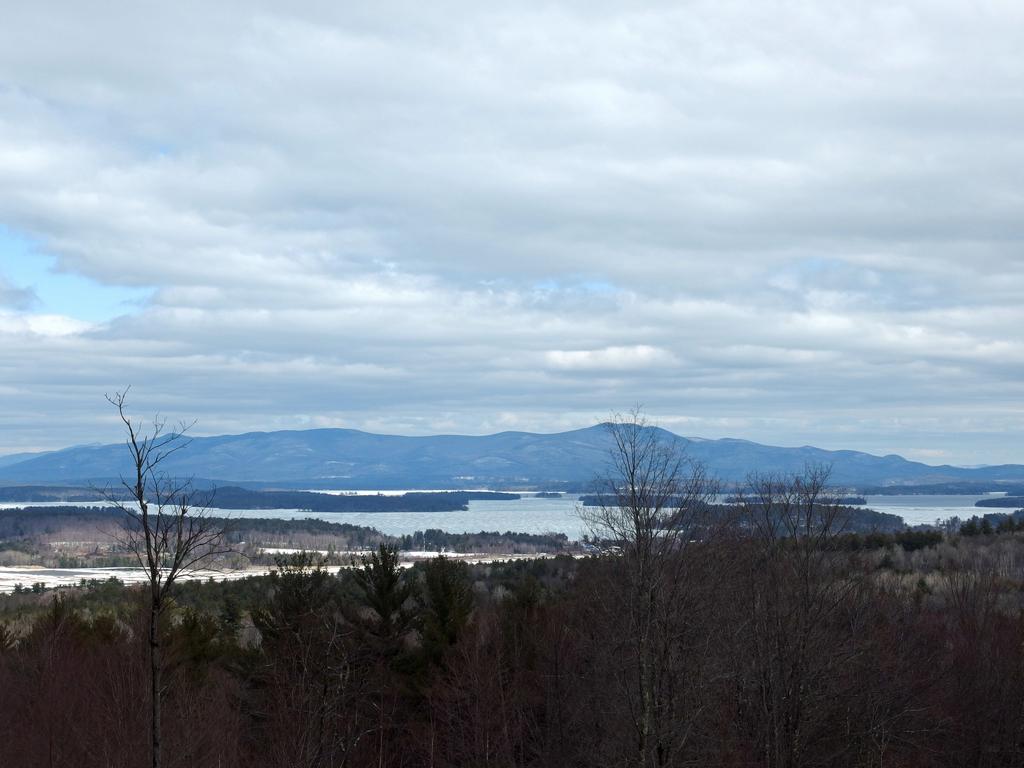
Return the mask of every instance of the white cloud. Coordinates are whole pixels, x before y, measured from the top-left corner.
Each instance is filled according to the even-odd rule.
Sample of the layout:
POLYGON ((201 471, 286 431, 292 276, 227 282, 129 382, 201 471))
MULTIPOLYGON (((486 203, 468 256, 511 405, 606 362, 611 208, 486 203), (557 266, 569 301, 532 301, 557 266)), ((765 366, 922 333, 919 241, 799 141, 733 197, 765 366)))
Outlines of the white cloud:
POLYGON ((897 450, 930 442, 962 463, 1023 459, 1015 437, 1022 427, 1024 257, 1020 253, 1024 146, 1020 143, 1023 14, 1014 4, 974 6, 928 2, 790 4, 711 0, 686 5, 526 4, 499 10, 471 3, 351 5, 187 2, 154 8, 30 3, 8 11, 0 33, 0 226, 30 238, 64 268, 108 284, 152 287, 154 297, 136 313, 93 326, 31 314, 31 297, 0 281, 0 364, 17 393, 0 402, 1 450, 93 439, 105 428, 101 391, 133 381, 141 407, 198 416, 205 431, 326 423, 423 432, 579 426, 639 400, 668 423, 771 441, 897 450))
POLYGON ((0 337, 4 334, 17 335, 29 335, 47 337, 58 337, 73 336, 89 330, 92 326, 88 323, 65 316, 49 314, 16 314, 0 311, 0 337))
POLYGON ((641 372, 656 366, 673 365, 676 361, 675 357, 666 350, 646 345, 616 346, 593 350, 550 350, 545 353, 545 361, 553 368, 564 370, 604 370, 641 372))

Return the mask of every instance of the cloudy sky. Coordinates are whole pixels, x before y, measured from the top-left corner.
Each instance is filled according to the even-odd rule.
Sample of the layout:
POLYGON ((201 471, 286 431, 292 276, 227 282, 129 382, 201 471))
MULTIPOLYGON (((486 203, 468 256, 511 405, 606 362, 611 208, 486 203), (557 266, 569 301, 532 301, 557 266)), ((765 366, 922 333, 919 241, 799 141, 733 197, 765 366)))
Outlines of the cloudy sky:
POLYGON ((131 383, 136 410, 197 419, 199 434, 335 425, 410 434, 575 428, 640 402, 655 421, 682 434, 898 453, 933 463, 1024 462, 1024 7, 1019 1, 777 2, 770 0, 649 3, 335 3, 61 3, 38 0, 6 7, 0 30, 0 454, 119 438, 103 393, 131 383))

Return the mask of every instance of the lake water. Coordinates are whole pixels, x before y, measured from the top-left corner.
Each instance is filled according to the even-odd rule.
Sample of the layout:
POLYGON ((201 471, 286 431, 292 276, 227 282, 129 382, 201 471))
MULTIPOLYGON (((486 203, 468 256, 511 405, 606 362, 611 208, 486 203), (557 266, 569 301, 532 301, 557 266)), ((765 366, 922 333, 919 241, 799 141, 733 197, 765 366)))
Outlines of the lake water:
MULTIPOLYGON (((433 528, 453 533, 471 533, 483 530, 503 532, 508 531, 539 534, 546 533, 564 533, 574 540, 580 539, 587 530, 578 513, 578 496, 570 495, 552 499, 523 495, 521 499, 506 501, 470 501, 466 511, 390 513, 312 513, 300 510, 252 510, 224 511, 226 515, 237 517, 305 518, 314 517, 333 522, 370 526, 390 535, 402 535, 433 528)), ((899 515, 908 525, 929 524, 955 516, 966 519, 972 515, 1006 510, 975 508, 975 501, 992 496, 955 496, 870 496, 866 506, 874 510, 899 515)))
MULTIPOLYGON (((587 531, 578 513, 578 497, 570 495, 552 499, 523 494, 521 499, 506 501, 471 501, 466 511, 391 513, 316 513, 295 509, 267 510, 212 510, 213 514, 239 518, 268 518, 299 519, 312 517, 333 522, 370 526, 390 535, 401 535, 431 528, 457 533, 486 531, 535 533, 565 533, 572 539, 579 539, 587 531)), ((866 507, 879 511, 899 515, 909 525, 928 524, 955 516, 963 518, 988 512, 1013 511, 973 506, 976 501, 990 496, 913 496, 868 496, 866 507)), ((18 507, 26 504, 0 503, 0 508, 18 507)), ((35 505, 31 506, 56 506, 60 504, 35 505)))
POLYGON ((995 495, 923 495, 889 496, 866 496, 866 507, 876 511, 898 515, 909 525, 932 524, 939 520, 945 520, 955 516, 965 519, 975 515, 1002 512, 1012 512, 1012 509, 992 508, 975 508, 975 502, 984 499, 991 499, 995 495))
POLYGON ((524 495, 521 499, 508 501, 470 500, 467 511, 360 513, 313 513, 297 510, 255 510, 225 511, 227 515, 238 517, 302 518, 313 517, 327 521, 374 527, 388 535, 404 535, 431 528, 453 533, 473 533, 481 531, 516 532, 537 534, 550 533, 566 533, 570 539, 579 540, 586 531, 577 511, 578 501, 575 495, 552 499, 524 495))

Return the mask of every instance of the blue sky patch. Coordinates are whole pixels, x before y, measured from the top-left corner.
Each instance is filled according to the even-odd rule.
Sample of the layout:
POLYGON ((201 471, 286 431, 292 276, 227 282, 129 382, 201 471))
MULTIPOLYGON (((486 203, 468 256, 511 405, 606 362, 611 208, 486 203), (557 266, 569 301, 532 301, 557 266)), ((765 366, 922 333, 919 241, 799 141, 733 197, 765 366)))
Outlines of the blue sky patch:
POLYGON ((29 310, 37 313, 58 314, 89 322, 102 322, 134 311, 144 304, 151 293, 149 289, 106 285, 81 275, 58 271, 56 258, 41 251, 31 240, 0 226, 0 275, 16 288, 31 290, 36 298, 29 310))

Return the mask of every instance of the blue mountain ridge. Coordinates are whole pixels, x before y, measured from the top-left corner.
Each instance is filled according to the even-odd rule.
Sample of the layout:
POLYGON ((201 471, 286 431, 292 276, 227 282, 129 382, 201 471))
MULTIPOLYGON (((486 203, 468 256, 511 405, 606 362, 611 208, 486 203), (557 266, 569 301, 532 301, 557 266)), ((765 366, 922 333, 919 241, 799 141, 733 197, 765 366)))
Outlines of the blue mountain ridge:
MULTIPOLYGON (((444 435, 428 436, 383 435, 348 429, 327 429, 263 432, 193 438, 187 448, 169 457, 163 468, 168 474, 204 478, 221 482, 274 483, 326 488, 435 488, 502 487, 586 483, 605 472, 612 442, 605 424, 554 434, 507 432, 483 436, 444 435)), ((810 446, 791 448, 765 445, 738 439, 687 439, 659 429, 661 439, 674 440, 690 459, 704 463, 712 475, 726 482, 743 480, 749 473, 798 473, 808 465, 831 465, 833 483, 845 485, 889 485, 959 481, 1023 481, 1023 465, 1007 465, 970 468, 925 465, 896 455, 878 456, 850 450, 826 450, 810 446)), ((90 445, 0 460, 0 481, 11 483, 78 483, 116 478, 129 470, 127 449, 120 444, 90 445)))

